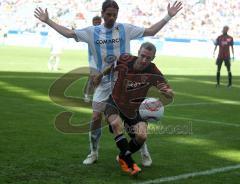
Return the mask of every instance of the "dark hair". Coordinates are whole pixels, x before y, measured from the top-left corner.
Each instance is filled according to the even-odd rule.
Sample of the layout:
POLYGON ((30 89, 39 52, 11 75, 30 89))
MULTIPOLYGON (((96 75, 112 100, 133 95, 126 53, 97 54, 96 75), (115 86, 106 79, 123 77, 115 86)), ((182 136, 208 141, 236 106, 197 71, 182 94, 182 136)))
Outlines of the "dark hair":
POLYGON ((113 0, 105 0, 102 5, 102 11, 105 12, 107 8, 112 7, 110 8, 114 8, 118 10, 119 10, 119 7, 117 3, 113 0))
POLYGON ((222 28, 226 28, 229 29, 229 27, 230 26, 226 25, 222 28))
POLYGON ((92 19, 92 21, 97 20, 101 20, 101 17, 99 16, 94 16, 92 19))
POLYGON ((154 51, 153 52, 155 56, 156 50, 156 49, 155 45, 149 42, 144 42, 140 47, 139 51, 140 50, 143 48, 146 49, 150 51, 154 51))

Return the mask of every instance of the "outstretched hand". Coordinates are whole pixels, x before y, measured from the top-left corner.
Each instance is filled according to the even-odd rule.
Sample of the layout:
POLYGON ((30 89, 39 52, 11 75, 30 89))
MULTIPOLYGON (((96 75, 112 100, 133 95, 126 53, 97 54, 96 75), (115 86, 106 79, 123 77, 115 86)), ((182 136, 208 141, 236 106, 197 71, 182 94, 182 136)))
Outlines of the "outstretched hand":
POLYGON ((34 16, 40 20, 41 21, 45 23, 49 20, 49 18, 47 9, 46 7, 45 11, 40 7, 38 8, 36 8, 34 12, 34 16))
POLYGON ((168 15, 172 17, 174 17, 183 7, 182 6, 182 2, 175 1, 173 5, 171 7, 169 2, 167 9, 168 11, 168 15))

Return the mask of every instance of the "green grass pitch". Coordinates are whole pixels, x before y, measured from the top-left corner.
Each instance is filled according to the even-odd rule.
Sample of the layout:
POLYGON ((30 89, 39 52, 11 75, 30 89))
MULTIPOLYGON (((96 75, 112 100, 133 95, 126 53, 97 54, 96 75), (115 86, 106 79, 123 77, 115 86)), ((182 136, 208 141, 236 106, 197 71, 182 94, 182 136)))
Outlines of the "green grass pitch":
MULTIPOLYGON (((0 53, 0 183, 28 184, 65 184, 120 183, 143 183, 160 182, 160 179, 190 173, 196 173, 217 168, 223 168, 240 164, 240 118, 239 114, 240 106, 240 61, 232 62, 233 88, 227 88, 227 73, 224 65, 222 69, 221 88, 215 88, 215 79, 216 67, 213 59, 158 56, 155 62, 165 75, 176 94, 174 103, 165 108, 165 115, 162 121, 157 124, 151 124, 149 128, 148 145, 154 164, 148 168, 142 168, 143 172, 136 177, 131 177, 122 173, 115 159, 118 152, 112 135, 104 127, 100 145, 100 154, 99 161, 94 165, 86 166, 81 163, 89 151, 88 134, 69 134, 58 131, 54 125, 55 118, 60 112, 69 111, 74 113, 72 123, 76 126, 91 120, 91 108, 74 108, 61 106, 52 102, 49 98, 48 93, 50 87, 56 79, 73 69, 83 66, 87 66, 87 51, 65 50, 61 58, 59 72, 48 72, 47 63, 50 51, 49 49, 0 46, 0 53)), ((233 184, 239 182, 240 168, 228 171, 212 173, 212 174, 174 180, 166 183, 184 184, 221 183, 233 184)), ((79 81, 70 86, 66 94, 70 96, 81 97, 83 89, 84 81, 79 81)), ((140 157, 137 152, 133 157, 140 164, 140 157)))

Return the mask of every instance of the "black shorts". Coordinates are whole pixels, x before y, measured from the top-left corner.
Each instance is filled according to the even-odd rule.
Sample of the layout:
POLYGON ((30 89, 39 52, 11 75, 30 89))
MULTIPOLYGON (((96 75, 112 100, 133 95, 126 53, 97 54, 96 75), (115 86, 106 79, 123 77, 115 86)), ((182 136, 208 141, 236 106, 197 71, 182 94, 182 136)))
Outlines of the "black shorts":
POLYGON ((129 118, 124 115, 117 107, 114 101, 113 100, 111 94, 106 102, 106 107, 104 113, 106 117, 110 117, 109 116, 114 114, 118 114, 124 122, 125 123, 130 126, 137 124, 137 123, 142 121, 146 122, 140 117, 139 111, 137 111, 137 113, 136 117, 132 118, 129 118))
POLYGON ((221 58, 217 58, 216 63, 216 65, 220 66, 219 65, 221 66, 224 60, 224 63, 226 67, 230 67, 231 66, 230 59, 231 58, 224 58, 226 59, 221 58))

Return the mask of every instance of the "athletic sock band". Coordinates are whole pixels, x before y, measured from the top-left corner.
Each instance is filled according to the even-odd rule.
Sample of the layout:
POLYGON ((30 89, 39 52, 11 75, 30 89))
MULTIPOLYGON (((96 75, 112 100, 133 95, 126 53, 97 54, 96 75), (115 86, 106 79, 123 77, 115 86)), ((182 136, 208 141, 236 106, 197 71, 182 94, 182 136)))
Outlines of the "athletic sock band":
POLYGON ((172 18, 168 13, 163 19, 167 22, 172 18))

